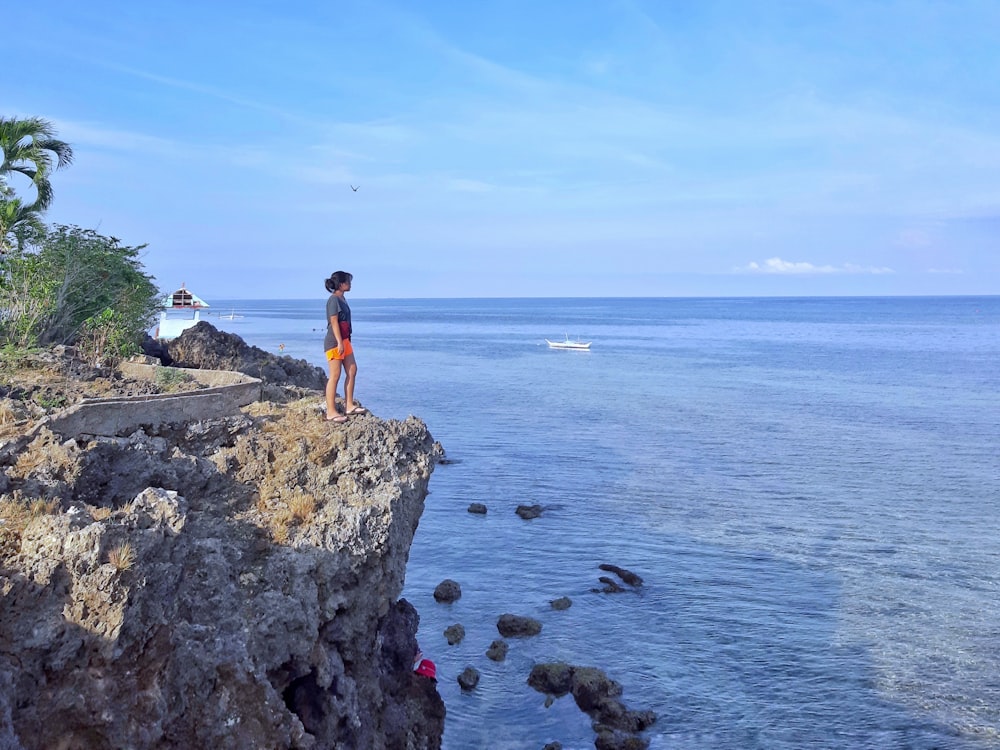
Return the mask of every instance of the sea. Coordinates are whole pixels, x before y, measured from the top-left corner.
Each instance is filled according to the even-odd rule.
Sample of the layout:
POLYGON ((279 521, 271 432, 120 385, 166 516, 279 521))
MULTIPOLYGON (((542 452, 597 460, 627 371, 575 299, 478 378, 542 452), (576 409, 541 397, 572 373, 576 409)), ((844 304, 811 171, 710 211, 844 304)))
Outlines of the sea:
MULTIPOLYGON (((626 707, 654 711, 659 719, 644 735, 653 749, 979 749, 1000 747, 1000 296, 983 297, 623 299, 352 299, 358 400, 381 419, 422 418, 449 458, 433 473, 426 505, 410 554, 403 596, 420 611, 419 646, 437 666, 438 686, 447 708, 444 748, 539 749, 556 740, 566 749, 595 747, 591 720, 568 695, 549 702, 525 682, 534 663, 559 661, 598 668, 620 685, 626 707), (485 656, 505 612, 540 620, 539 636, 508 639, 508 657, 496 663, 485 656), (616 565, 642 576, 642 585, 604 594, 599 564, 616 565), (432 591, 445 578, 459 582, 463 596, 452 604, 437 604, 432 591), (567 337, 591 342, 590 351, 558 351, 545 343, 567 337), (480 672, 478 687, 464 692, 455 678, 468 666, 480 672), (541 517, 525 521, 514 512, 518 505, 541 505, 541 517), (461 623, 465 640, 449 646, 443 630, 461 623), (573 602, 565 611, 550 606, 561 596, 573 602), (470 503, 484 503, 486 515, 469 513, 470 503)), ((308 300, 213 300, 213 309, 243 318, 207 320, 261 348, 323 366, 324 299, 308 300)))

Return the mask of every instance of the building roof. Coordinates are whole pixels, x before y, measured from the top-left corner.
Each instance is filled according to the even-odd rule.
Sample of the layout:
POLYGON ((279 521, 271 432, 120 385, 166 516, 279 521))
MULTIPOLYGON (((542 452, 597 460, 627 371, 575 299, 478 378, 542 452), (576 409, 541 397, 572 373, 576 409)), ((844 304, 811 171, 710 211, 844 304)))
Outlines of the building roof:
POLYGON ((163 306, 167 309, 184 309, 207 308, 211 306, 189 290, 183 284, 180 288, 172 293, 165 296, 163 300, 163 306))

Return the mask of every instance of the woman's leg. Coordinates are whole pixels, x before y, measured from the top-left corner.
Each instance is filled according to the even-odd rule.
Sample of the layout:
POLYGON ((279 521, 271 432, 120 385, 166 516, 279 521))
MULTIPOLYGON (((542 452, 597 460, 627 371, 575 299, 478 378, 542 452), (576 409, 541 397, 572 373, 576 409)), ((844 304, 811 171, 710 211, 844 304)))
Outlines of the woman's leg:
POLYGON ((329 376, 326 388, 326 412, 327 419, 332 419, 338 415, 335 403, 336 391, 341 372, 341 360, 335 359, 328 360, 329 368, 329 376))
POLYGON ((345 357, 344 361, 345 371, 345 411, 350 412, 355 408, 354 397, 354 391, 357 368, 355 357, 353 352, 345 357))

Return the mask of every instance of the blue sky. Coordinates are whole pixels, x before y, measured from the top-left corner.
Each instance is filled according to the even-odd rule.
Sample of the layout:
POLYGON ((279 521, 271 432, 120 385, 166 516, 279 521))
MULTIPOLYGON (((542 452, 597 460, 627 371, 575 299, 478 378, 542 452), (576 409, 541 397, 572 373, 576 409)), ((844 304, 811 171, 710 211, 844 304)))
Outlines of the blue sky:
POLYGON ((393 3, 373 2, 75 2, 57 1, 7 8, 0 113, 48 118, 76 151, 75 165, 55 175, 51 221, 93 228, 132 244, 149 243, 143 262, 166 291, 184 282, 203 298, 305 298, 325 296, 322 280, 334 270, 350 270, 358 297, 997 294, 1000 277, 1000 4, 992 0, 845 2, 558 0, 393 3))

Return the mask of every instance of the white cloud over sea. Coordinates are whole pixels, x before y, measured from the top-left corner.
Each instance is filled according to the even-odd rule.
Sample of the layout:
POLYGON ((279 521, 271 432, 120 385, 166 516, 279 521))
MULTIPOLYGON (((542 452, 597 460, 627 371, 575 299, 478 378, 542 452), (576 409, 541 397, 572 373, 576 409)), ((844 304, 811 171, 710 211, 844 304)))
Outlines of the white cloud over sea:
POLYGON ((890 274, 895 272, 892 268, 871 266, 863 266, 851 263, 846 263, 836 266, 827 264, 819 265, 810 262, 798 261, 787 261, 779 257, 773 257, 761 262, 754 261, 733 270, 744 273, 793 275, 838 274, 890 274))

